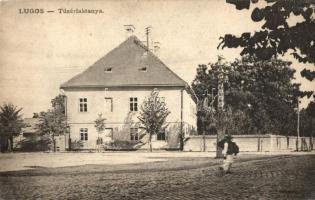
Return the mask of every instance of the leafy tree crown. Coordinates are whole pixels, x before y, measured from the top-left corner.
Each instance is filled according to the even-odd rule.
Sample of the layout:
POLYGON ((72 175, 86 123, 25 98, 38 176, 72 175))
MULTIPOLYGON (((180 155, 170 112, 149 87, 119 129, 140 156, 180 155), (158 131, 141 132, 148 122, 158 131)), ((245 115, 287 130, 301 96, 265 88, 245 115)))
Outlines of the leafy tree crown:
POLYGON ((159 91, 157 90, 153 90, 148 98, 146 98, 141 106, 140 113, 139 117, 138 118, 142 124, 142 128, 143 128, 150 134, 156 134, 162 129, 166 127, 166 124, 165 124, 167 116, 171 113, 170 112, 166 106, 166 103, 159 96, 159 91))

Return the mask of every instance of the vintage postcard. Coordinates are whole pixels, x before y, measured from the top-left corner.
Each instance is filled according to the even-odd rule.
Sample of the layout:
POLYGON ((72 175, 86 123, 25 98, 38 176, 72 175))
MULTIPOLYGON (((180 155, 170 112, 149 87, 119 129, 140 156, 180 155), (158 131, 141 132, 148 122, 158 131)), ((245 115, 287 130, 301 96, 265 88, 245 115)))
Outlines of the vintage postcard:
POLYGON ((315 199, 315 153, 314 149, 315 105, 315 0, 117 0, 0 0, 0 200, 19 199, 188 199, 315 199))

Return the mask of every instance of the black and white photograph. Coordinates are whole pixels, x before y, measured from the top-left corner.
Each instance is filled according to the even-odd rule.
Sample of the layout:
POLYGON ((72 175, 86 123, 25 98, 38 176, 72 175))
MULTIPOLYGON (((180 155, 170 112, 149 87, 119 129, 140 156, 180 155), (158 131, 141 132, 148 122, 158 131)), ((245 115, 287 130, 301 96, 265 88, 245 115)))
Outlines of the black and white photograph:
POLYGON ((315 200, 315 0, 90 0, 0 0, 0 200, 27 200, 31 199, 56 200, 96 199, 113 200, 221 200, 246 199, 269 200, 315 200))

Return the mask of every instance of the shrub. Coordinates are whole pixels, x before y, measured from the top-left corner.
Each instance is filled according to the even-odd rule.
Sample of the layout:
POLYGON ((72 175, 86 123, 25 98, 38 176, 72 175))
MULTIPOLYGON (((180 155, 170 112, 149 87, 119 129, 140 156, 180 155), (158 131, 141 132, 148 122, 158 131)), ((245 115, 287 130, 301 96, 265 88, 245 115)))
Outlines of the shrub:
POLYGON ((71 141, 71 149, 74 150, 79 150, 83 148, 83 146, 84 146, 82 141, 80 140, 76 141, 78 140, 73 140, 75 141, 71 141))
POLYGON ((113 140, 115 141, 106 142, 104 145, 105 150, 111 150, 115 151, 124 150, 135 150, 139 149, 142 145, 145 145, 140 141, 129 141, 113 140))
POLYGON ((43 136, 30 136, 23 140, 18 143, 16 150, 18 151, 29 152, 42 151, 46 151, 50 150, 51 140, 50 138, 43 136))

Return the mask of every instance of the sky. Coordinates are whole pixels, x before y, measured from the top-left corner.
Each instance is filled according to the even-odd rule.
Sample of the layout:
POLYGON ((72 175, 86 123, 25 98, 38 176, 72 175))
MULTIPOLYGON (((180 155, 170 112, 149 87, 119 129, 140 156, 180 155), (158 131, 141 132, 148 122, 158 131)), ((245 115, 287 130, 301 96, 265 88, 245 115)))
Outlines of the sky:
MULTIPOLYGON (((59 87, 64 82, 87 68, 126 39, 124 25, 132 24, 136 27, 135 34, 140 40, 145 40, 145 27, 152 26, 150 38, 154 41, 160 42, 160 50, 157 56, 171 69, 190 84, 194 78, 198 64, 205 64, 216 61, 218 55, 223 55, 227 61, 231 61, 239 57, 240 49, 216 49, 219 42, 219 37, 227 33, 238 35, 244 32, 253 32, 260 29, 261 23, 254 23, 250 17, 250 10, 237 11, 234 6, 219 0, 173 0, 165 1, 159 0, 89 1, 0 1, 0 104, 10 102, 19 107, 23 108, 23 117, 31 117, 33 113, 49 109, 51 99, 60 93, 59 87), (100 14, 61 14, 57 11, 62 8, 71 9, 100 9, 104 12, 100 14), (45 13, 33 14, 20 14, 19 9, 35 8, 43 9, 45 13), (50 13, 45 11, 56 11, 50 13)), ((315 82, 310 82, 300 77, 299 73, 296 73, 297 82, 301 82, 303 90, 314 90, 315 82)), ((293 61, 293 66, 299 71, 305 67, 311 69, 314 65, 302 65, 287 55, 285 59, 293 61)), ((302 107, 307 106, 307 100, 303 99, 302 107)))

